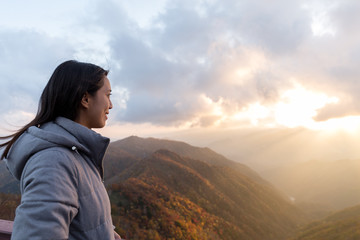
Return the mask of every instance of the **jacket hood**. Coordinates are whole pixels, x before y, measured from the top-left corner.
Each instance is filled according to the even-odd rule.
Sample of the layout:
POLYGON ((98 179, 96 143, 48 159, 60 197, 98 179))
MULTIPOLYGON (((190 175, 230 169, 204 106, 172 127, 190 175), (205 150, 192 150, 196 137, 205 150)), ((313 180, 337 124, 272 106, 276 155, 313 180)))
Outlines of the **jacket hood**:
POLYGON ((63 147, 81 152, 90 158, 98 169, 102 171, 102 163, 104 155, 110 141, 108 138, 102 136, 94 131, 83 126, 66 118, 58 117, 56 120, 45 124, 39 127, 34 126, 27 129, 12 146, 5 161, 10 172, 16 179, 20 180, 24 168, 29 158, 36 153, 49 148, 56 147, 63 147))

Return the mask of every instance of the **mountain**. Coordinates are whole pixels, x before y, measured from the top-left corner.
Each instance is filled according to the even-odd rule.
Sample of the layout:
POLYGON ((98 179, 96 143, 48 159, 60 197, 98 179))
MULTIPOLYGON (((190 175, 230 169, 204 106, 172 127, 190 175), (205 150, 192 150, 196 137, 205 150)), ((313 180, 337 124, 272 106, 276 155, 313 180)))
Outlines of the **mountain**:
POLYGON ((306 202, 320 204, 326 206, 330 209, 337 210, 360 204, 360 160, 348 160, 326 161, 314 161, 309 161, 271 170, 267 172, 263 172, 262 175, 285 193, 294 198, 296 203, 306 202))
POLYGON ((299 230, 295 237, 288 239, 291 240, 320 240, 318 239, 334 240, 347 239, 345 240, 356 239, 360 239, 360 231, 359 227, 360 223, 360 205, 345 209, 335 213, 319 221, 312 222, 299 230))
POLYGON ((7 169, 4 161, 0 161, 0 193, 10 193, 19 194, 20 192, 19 187, 19 183, 10 173, 7 169))
POLYGON ((252 178, 254 180, 264 184, 267 182, 254 171, 245 165, 237 162, 232 161, 208 148, 195 147, 183 142, 152 138, 146 138, 146 139, 135 136, 130 136, 130 137, 111 143, 106 154, 108 158, 119 157, 128 162, 124 163, 127 167, 132 162, 140 161, 139 160, 149 156, 156 151, 160 149, 166 149, 178 154, 178 155, 195 159, 214 165, 225 166, 239 170, 245 175, 252 178))
POLYGON ((111 176, 107 175, 105 182, 111 198, 114 223, 120 233, 130 239, 228 239, 275 240, 284 239, 300 224, 304 223, 305 219, 304 215, 268 183, 252 170, 241 164, 233 162, 207 148, 197 148, 181 142, 148 138, 129 137, 111 144, 105 160, 105 169, 112 167, 111 171, 116 168, 117 174, 111 176), (122 170, 117 165, 125 166, 122 170))
POLYGON ((105 156, 104 164, 105 174, 105 184, 109 192, 111 203, 114 224, 117 231, 128 239, 225 239, 260 240, 279 240, 288 238, 298 227, 307 221, 306 216, 268 182, 263 179, 254 171, 242 164, 234 162, 208 148, 198 148, 182 142, 150 138, 144 139, 133 136, 122 140, 111 143, 105 156))
POLYGON ((360 149, 358 145, 358 133, 339 130, 333 132, 296 127, 294 128, 250 128, 234 130, 212 131, 197 133, 192 130, 175 137, 178 139, 186 139, 188 143, 200 143, 209 147, 213 150, 229 158, 243 163, 260 173, 271 168, 307 161, 315 159, 327 161, 335 161, 341 159, 357 159, 360 155, 360 149))

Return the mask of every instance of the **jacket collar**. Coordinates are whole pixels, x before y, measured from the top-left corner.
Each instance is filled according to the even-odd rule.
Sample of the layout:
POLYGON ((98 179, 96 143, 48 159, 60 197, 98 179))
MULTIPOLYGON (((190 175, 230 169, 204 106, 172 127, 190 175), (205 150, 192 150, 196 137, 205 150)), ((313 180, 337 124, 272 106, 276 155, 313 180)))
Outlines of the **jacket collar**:
POLYGON ((96 166, 102 170, 103 159, 107 148, 111 139, 105 137, 86 127, 66 118, 62 117, 57 117, 54 123, 61 127, 69 133, 68 137, 73 138, 73 142, 75 147, 82 151, 93 161, 96 166))
POLYGON ((34 154, 45 149, 58 146, 73 149, 74 146, 81 153, 85 154, 94 164, 100 171, 101 176, 103 176, 103 160, 105 153, 110 141, 109 138, 104 137, 94 131, 64 117, 59 117, 55 119, 55 121, 46 123, 38 128, 34 126, 26 130, 14 144, 10 150, 7 158, 5 161, 9 170, 15 178, 20 179, 24 167, 29 158, 34 154))

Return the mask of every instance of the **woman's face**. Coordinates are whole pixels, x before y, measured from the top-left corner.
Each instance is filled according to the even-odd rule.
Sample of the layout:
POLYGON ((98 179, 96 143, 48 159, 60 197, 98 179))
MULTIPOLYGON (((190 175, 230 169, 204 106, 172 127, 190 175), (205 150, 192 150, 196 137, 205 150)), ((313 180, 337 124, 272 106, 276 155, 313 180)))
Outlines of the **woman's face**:
POLYGON ((103 86, 96 92, 94 96, 89 95, 88 100, 88 106, 85 126, 91 129, 92 128, 100 128, 104 127, 107 119, 108 119, 107 115, 109 114, 109 110, 113 108, 112 103, 110 99, 111 91, 111 87, 109 79, 105 76, 103 80, 104 82, 103 86))

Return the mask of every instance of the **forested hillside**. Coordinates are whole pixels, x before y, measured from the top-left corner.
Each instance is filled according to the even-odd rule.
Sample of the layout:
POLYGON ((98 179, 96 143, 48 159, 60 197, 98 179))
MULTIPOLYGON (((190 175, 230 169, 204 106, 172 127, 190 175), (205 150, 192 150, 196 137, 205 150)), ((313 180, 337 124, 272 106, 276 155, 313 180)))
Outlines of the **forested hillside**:
MULTIPOLYGON (((104 159, 105 181, 111 201, 114 224, 121 235, 129 239, 223 239, 276 240, 287 239, 302 225, 308 220, 306 216, 268 182, 264 180, 255 172, 243 164, 234 162, 207 148, 199 148, 180 142, 147 138, 130 137, 119 141, 111 143, 104 159)), ((19 195, 4 194, 1 216, 4 219, 13 219, 16 206, 19 202, 19 195)))
POLYGON ((296 235, 297 236, 289 240, 320 240, 324 239, 329 240, 356 240, 360 239, 360 205, 359 205, 335 213, 321 220, 313 222, 304 227, 301 228, 296 235))
POLYGON ((11 194, 1 193, 0 191, 0 219, 7 220, 13 220, 15 217, 15 211, 16 207, 20 204, 20 195, 18 194, 11 194))
POLYGON ((130 239, 240 239, 263 240, 284 239, 295 230, 297 226, 305 221, 304 215, 280 194, 269 184, 245 166, 234 163, 218 154, 211 155, 211 149, 201 149, 175 142, 167 141, 168 146, 159 143, 159 147, 164 146, 178 152, 177 153, 167 150, 156 150, 158 140, 150 139, 141 139, 132 137, 129 139, 137 150, 127 152, 128 147, 122 147, 121 142, 113 142, 105 163, 113 169, 117 169, 116 165, 128 166, 117 174, 111 176, 107 175, 106 183, 109 187, 115 224, 122 234, 130 239), (200 152, 207 153, 203 155, 196 155, 197 159, 187 157, 178 153, 200 152), (241 172, 244 168, 246 174, 241 172))

